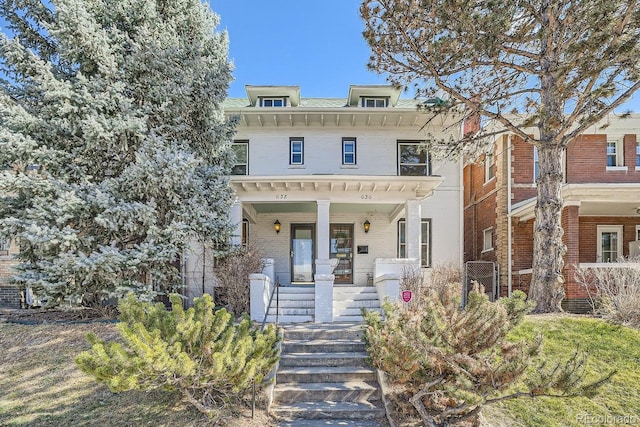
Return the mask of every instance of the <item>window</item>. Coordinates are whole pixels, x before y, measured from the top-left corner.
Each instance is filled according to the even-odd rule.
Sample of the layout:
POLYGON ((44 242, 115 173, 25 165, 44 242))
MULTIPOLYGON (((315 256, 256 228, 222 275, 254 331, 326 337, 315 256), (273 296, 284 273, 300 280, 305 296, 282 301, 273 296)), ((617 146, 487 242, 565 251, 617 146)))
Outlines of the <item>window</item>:
MULTIPOLYGON (((431 267, 431 239, 430 237, 431 219, 427 219, 423 218, 421 222, 421 267, 431 267)), ((398 258, 407 258, 406 243, 406 220, 401 218, 398 222, 398 258)))
POLYGON ((304 142, 303 138, 290 138, 290 165, 300 165, 304 164, 304 142))
POLYGON ((622 238, 623 226, 621 225, 605 226, 597 225, 597 240, 598 244, 597 251, 597 262, 615 262, 622 257, 622 238))
POLYGON ((248 175, 248 141, 233 141, 232 148, 235 154, 236 158, 235 164, 232 169, 231 174, 234 175, 248 175))
POLYGON ((639 241, 640 241, 640 225, 636 225, 636 239, 634 240, 639 241))
POLYGON ((356 138, 343 138, 342 143, 342 165, 356 165, 356 138))
POLYGON ((4 239, 1 239, 0 237, 0 255, 8 255, 9 251, 9 241, 4 239))
POLYGON ((387 106, 387 103, 388 99, 383 97, 363 97, 362 100, 362 107, 377 108, 383 108, 387 106))
POLYGON ((242 228, 241 243, 243 247, 247 247, 248 241, 249 226, 249 222, 247 218, 243 218, 242 223, 242 228))
POLYGON ((536 183, 539 175, 539 154, 538 149, 535 145, 533 154, 534 158, 533 173, 533 182, 536 183))
POLYGON ((483 231, 483 252, 489 251, 493 250, 493 228, 488 228, 484 230, 483 231))
POLYGON ((420 142, 416 141, 398 141, 398 175, 403 176, 428 176, 430 173, 430 157, 426 149, 422 147, 420 142))
POLYGON ((618 166, 617 157, 617 146, 616 142, 607 142, 607 166, 609 167, 613 167, 618 166))
POLYGON ((640 141, 639 139, 636 145, 636 166, 637 168, 640 167, 640 141))
POLYGON ((495 155, 494 148, 492 148, 491 151, 485 154, 485 183, 488 182, 495 177, 495 155))
POLYGON ((259 103, 260 107, 283 107, 287 105, 287 98, 285 97, 272 98, 260 97, 259 99, 259 103))

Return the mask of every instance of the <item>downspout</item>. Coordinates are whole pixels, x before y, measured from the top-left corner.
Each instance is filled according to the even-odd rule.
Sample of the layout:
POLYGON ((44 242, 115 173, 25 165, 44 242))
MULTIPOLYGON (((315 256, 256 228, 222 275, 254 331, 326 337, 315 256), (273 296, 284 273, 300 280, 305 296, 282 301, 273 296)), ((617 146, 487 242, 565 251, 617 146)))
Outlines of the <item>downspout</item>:
POLYGON ((508 284, 508 297, 510 297, 512 293, 512 200, 511 196, 512 170, 512 155, 511 151, 512 149, 511 134, 509 133, 507 141, 507 205, 507 260, 508 278, 507 276, 508 284))

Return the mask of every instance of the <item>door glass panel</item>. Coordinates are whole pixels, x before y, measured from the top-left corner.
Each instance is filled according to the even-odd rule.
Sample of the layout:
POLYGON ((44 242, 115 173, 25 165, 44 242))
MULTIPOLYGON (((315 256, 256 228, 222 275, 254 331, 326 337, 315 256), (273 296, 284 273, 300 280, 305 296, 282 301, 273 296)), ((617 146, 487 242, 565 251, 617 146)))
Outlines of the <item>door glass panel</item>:
POLYGON ((336 268, 334 271, 335 283, 353 283, 353 224, 330 224, 330 258, 336 258, 339 260, 336 268))
POLYGON ((314 243, 313 238, 313 226, 306 226, 292 225, 292 282, 313 282, 314 243))
POLYGON ((602 261, 605 262, 613 262, 617 261, 618 233, 616 232, 603 232, 601 237, 602 261))

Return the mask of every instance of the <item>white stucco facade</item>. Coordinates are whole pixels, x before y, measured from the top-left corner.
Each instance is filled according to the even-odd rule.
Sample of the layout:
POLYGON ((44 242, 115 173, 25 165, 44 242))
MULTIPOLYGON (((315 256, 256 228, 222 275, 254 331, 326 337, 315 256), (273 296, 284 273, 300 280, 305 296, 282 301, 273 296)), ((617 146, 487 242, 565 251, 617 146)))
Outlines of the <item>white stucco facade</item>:
POLYGON ((424 270, 438 264, 462 264, 462 188, 460 163, 434 160, 414 147, 431 138, 459 138, 459 126, 444 117, 419 111, 411 101, 398 100, 399 92, 389 86, 352 86, 346 99, 307 99, 299 97, 299 89, 294 86, 247 87, 247 99, 229 99, 224 107, 226 116, 239 118, 234 144, 242 145, 241 168, 229 179, 238 199, 229 216, 236 226, 235 243, 245 240, 274 262, 274 276, 285 286, 299 283, 315 285, 318 261, 338 258, 340 262, 334 273, 336 282, 357 285, 374 284, 376 259, 412 258, 423 259, 424 270), (308 242, 311 254, 297 255, 308 242), (310 259, 312 272, 310 276, 304 266, 310 259), (281 225, 279 233, 273 228, 276 221, 281 225), (371 227, 365 233, 364 222, 371 227))

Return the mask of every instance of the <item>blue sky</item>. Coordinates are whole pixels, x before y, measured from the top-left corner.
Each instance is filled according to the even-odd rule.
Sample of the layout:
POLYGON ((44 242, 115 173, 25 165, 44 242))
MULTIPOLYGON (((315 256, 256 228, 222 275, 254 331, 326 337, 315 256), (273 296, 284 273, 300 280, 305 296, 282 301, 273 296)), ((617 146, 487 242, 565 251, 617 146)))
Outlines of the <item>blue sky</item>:
MULTIPOLYGON (((230 88, 229 97, 246 97, 245 85, 299 85, 302 97, 347 97, 349 84, 386 84, 385 77, 368 70, 366 66, 371 51, 362 36, 363 24, 359 14, 361 0, 210 0, 211 7, 222 18, 218 29, 227 29, 230 40, 230 58, 236 67, 233 73, 235 79, 230 88)), ((640 92, 622 109, 640 112, 640 92)), ((405 93, 402 97, 411 98, 413 93, 405 93)))

